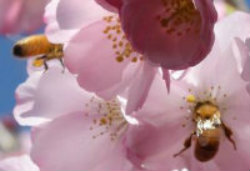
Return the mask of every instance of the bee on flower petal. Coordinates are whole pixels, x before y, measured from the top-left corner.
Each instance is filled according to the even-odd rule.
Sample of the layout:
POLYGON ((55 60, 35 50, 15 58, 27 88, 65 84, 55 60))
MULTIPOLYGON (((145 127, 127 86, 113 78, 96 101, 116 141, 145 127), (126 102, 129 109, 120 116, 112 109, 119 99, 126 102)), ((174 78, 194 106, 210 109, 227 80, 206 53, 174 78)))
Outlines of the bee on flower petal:
POLYGON ((33 35, 20 40, 16 42, 13 48, 13 54, 19 58, 29 58, 34 56, 38 57, 34 60, 33 65, 35 67, 42 67, 40 66, 44 65, 46 71, 48 67, 47 61, 54 59, 58 59, 61 63, 64 68, 63 59, 62 61, 63 53, 63 44, 56 44, 50 43, 45 35, 41 34, 39 35, 33 35))
MULTIPOLYGON (((235 150, 236 150, 236 146, 235 142, 231 137, 233 133, 231 129, 225 125, 225 124, 221 119, 221 115, 220 111, 218 107, 212 103, 208 101, 204 101, 206 102, 200 102, 196 103, 193 114, 193 120, 196 124, 196 130, 185 140, 184 144, 184 148, 174 155, 174 157, 178 156, 179 155, 188 149, 191 145, 193 137, 194 136, 196 137, 195 154, 196 159, 202 162, 205 162, 210 160, 217 154, 219 147, 222 133, 224 133, 228 140, 232 143, 235 150)), ((192 97, 188 97, 190 102, 190 100, 195 102, 195 96, 190 96, 192 97)))

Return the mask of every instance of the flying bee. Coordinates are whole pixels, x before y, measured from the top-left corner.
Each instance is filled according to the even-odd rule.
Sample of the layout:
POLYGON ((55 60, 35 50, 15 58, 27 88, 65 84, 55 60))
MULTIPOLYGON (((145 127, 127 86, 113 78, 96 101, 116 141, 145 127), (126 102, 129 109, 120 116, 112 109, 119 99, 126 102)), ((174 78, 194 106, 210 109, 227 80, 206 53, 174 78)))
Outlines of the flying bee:
POLYGON ((228 140, 232 143, 235 150, 236 150, 236 145, 234 141, 231 137, 233 133, 230 128, 225 125, 221 119, 221 114, 218 107, 212 103, 208 101, 204 101, 206 102, 200 102, 195 105, 193 115, 193 121, 195 122, 196 126, 196 130, 185 140, 184 144, 184 148, 174 155, 174 157, 178 156, 192 146, 191 145, 193 137, 194 135, 196 138, 196 142, 195 149, 194 153, 197 160, 203 162, 205 162, 211 160, 217 153, 219 148, 220 142, 221 134, 224 133, 228 140))
POLYGON ((47 61, 54 59, 58 59, 61 63, 64 68, 63 59, 62 61, 63 53, 63 44, 56 44, 50 43, 45 35, 41 34, 42 35, 33 35, 17 41, 13 48, 13 54, 19 58, 29 58, 35 56, 37 56, 33 63, 33 66, 38 67, 44 65, 46 71, 48 67, 47 61))

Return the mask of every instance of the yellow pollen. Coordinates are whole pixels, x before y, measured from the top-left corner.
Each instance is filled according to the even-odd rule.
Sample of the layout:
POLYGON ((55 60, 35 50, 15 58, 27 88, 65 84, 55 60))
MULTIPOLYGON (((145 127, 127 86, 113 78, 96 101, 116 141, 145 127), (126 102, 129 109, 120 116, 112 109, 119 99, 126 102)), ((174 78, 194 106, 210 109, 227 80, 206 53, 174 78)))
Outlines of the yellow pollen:
POLYGON ((115 59, 119 62, 121 62, 125 59, 121 56, 119 56, 115 59))
POLYGON ((44 64, 44 60, 42 59, 35 59, 33 62, 33 66, 36 67, 40 67, 44 64))
POLYGON ((186 101, 189 103, 195 103, 196 101, 196 97, 193 95, 191 94, 186 97, 186 101))
POLYGON ((137 57, 133 57, 132 60, 132 62, 137 62, 137 57))
POLYGON ((106 117, 105 119, 104 117, 100 119, 100 125, 106 125, 107 123, 106 117))

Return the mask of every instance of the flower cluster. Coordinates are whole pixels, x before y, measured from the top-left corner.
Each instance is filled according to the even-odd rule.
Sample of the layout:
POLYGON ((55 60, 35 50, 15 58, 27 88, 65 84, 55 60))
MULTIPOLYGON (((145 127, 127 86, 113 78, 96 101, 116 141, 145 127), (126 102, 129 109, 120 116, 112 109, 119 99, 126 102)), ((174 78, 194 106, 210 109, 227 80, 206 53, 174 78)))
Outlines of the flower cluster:
MULTIPOLYGON (((250 152, 249 148, 250 138, 250 24, 250 15, 243 12, 236 12, 228 16, 222 12, 219 21, 213 0, 69 0, 51 0, 45 8, 44 19, 46 23, 45 35, 49 42, 45 49, 42 57, 35 59, 36 64, 41 58, 46 66, 37 69, 33 58, 29 59, 28 66, 29 78, 16 89, 16 105, 14 109, 14 116, 19 124, 32 127, 32 146, 30 154, 16 158, 11 158, 0 162, 0 168, 16 170, 13 166, 20 165, 19 169, 26 169, 40 171, 60 171, 64 170, 85 171, 169 171, 185 169, 192 171, 241 171, 250 169, 250 152), (53 59, 60 58, 60 63, 53 59)), ((29 45, 24 44, 28 50, 22 49, 21 44, 17 44, 14 49, 14 53, 20 55, 29 52, 29 45)))

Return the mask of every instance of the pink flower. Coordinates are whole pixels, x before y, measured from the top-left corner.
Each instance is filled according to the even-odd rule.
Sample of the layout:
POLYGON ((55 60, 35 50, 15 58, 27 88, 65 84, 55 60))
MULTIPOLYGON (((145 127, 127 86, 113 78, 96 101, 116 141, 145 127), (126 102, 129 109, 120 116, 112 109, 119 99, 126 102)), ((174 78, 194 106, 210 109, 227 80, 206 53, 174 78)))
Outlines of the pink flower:
POLYGON ((123 114, 125 102, 117 98, 110 101, 104 101, 93 94, 85 91, 79 87, 76 81, 76 77, 68 72, 62 73, 60 68, 53 67, 41 76, 36 72, 32 73, 27 81, 17 89, 17 103, 14 113, 19 123, 27 125, 34 125, 32 133, 33 146, 31 153, 32 158, 41 170, 47 171, 50 170, 56 171, 67 170, 74 170, 78 171, 83 170, 91 171, 114 170, 125 171, 129 170, 134 166, 126 159, 126 150, 123 145, 125 132, 131 121, 123 114), (39 122, 33 122, 39 120, 39 122))
MULTIPOLYGON (((126 143, 131 161, 139 167, 148 170, 169 170, 187 168, 192 171, 206 171, 210 170, 217 171, 249 170, 250 166, 250 151, 245 149, 249 148, 250 138, 250 129, 249 125, 250 119, 249 115, 250 107, 249 101, 250 97, 246 90, 247 81, 243 80, 241 76, 242 71, 238 68, 238 57, 234 50, 235 40, 230 38, 238 36, 233 32, 227 32, 229 36, 224 35, 223 41, 227 42, 227 47, 222 48, 221 42, 216 39, 213 49, 207 58, 197 66, 191 69, 181 81, 173 81, 172 86, 172 90, 168 96, 162 79, 158 77, 154 82, 144 106, 140 112, 136 114, 138 120, 140 124, 129 129, 126 143), (199 150, 195 152, 199 145, 208 148, 212 151, 206 153, 199 150), (218 146, 214 144, 209 146, 210 142, 205 138, 210 135, 214 142, 219 142, 218 146), (185 140, 187 147, 190 142, 191 146, 182 152, 185 140), (209 134, 203 137, 210 130, 214 137, 209 134)), ((239 23, 238 27, 244 25, 247 14, 236 13, 224 20, 231 21, 231 25, 236 17, 239 23)), ((222 28, 226 29, 229 25, 222 25, 226 21, 220 21, 217 28, 222 28)), ((240 37, 245 37, 244 32, 242 32, 240 37)))
MULTIPOLYGON (((158 64, 166 69, 171 69, 175 70, 180 69, 185 69, 198 63, 203 60, 210 51, 212 47, 214 40, 213 28, 217 18, 215 8, 212 0, 202 0, 204 1, 196 0, 177 0, 173 1, 165 0, 123 0, 121 5, 115 6, 118 8, 123 28, 128 38, 131 42, 133 48, 144 55, 148 60, 155 64, 158 64)), ((106 4, 110 1, 106 0, 106 4)))
POLYGON ((0 170, 3 171, 35 171, 39 171, 39 168, 33 163, 28 155, 21 155, 23 156, 10 157, 0 161, 0 170))
MULTIPOLYGON (((54 13, 52 9, 56 9, 57 16, 56 21, 54 14, 50 17, 48 17, 48 26, 47 33, 50 40, 58 42, 62 42, 69 39, 70 36, 74 35, 69 42, 66 41, 64 60, 65 64, 70 71, 78 76, 77 79, 81 87, 82 87, 88 91, 94 92, 99 96, 107 100, 111 99, 118 94, 124 94, 128 97, 127 114, 139 109, 142 105, 147 95, 148 90, 156 73, 158 68, 150 65, 149 63, 145 62, 142 55, 134 51, 130 44, 127 40, 121 28, 118 16, 107 11, 98 11, 100 7, 98 4, 91 0, 86 2, 86 6, 92 6, 91 11, 82 5, 82 1, 78 0, 74 0, 74 3, 66 0, 61 0, 56 4, 53 0, 50 5, 53 6, 50 10, 47 7, 47 13, 54 13), (58 27, 54 33, 52 28, 53 22, 49 21, 55 21, 58 27), (88 15, 92 16, 93 11, 97 11, 97 15, 89 18, 88 15), (52 3, 55 3, 54 7, 52 3)), ((165 72, 165 77, 168 78, 168 72, 165 72)))
POLYGON ((29 33, 37 29, 42 26, 43 20, 44 7, 48 1, 49 0, 0 0, 0 13, 1 11, 0 18, 0 33, 3 34, 8 34, 25 33, 29 33))

